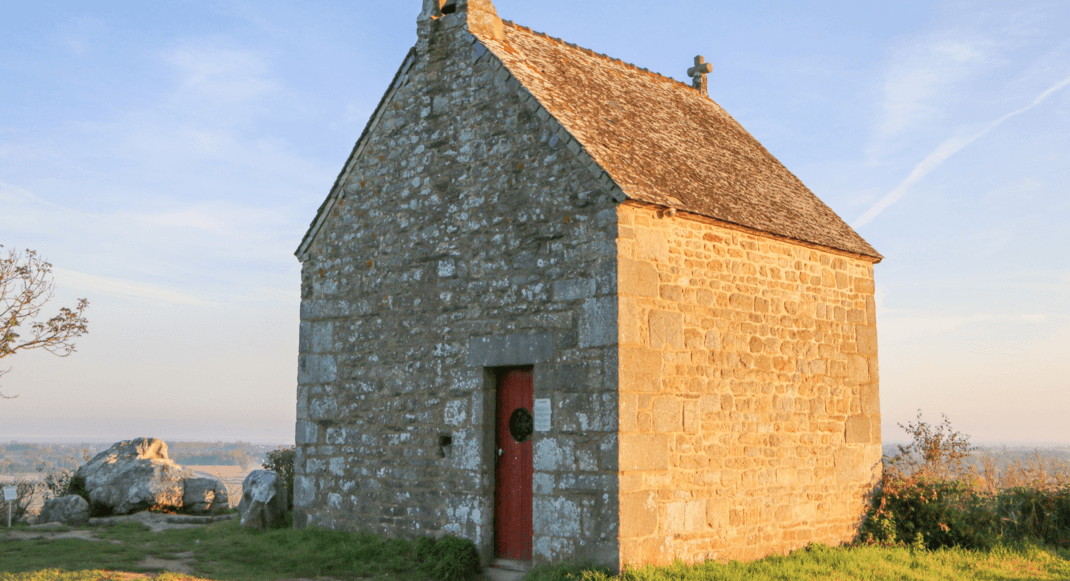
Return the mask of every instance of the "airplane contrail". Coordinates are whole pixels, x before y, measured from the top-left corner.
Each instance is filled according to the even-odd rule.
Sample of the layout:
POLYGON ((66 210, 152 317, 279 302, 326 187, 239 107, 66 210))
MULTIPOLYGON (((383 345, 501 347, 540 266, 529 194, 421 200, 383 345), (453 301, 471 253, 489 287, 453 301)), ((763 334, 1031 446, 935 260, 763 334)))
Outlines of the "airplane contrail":
POLYGON ((900 199, 914 183, 918 182, 955 154, 990 132, 1011 118, 1029 111, 1046 100, 1052 95, 1070 84, 1070 75, 1060 82, 1045 91, 1027 106, 1009 113, 992 122, 982 130, 970 137, 954 137, 946 141, 939 146, 915 167, 908 177, 887 195, 877 202, 852 224, 852 228, 859 228, 869 223, 888 207, 900 199))

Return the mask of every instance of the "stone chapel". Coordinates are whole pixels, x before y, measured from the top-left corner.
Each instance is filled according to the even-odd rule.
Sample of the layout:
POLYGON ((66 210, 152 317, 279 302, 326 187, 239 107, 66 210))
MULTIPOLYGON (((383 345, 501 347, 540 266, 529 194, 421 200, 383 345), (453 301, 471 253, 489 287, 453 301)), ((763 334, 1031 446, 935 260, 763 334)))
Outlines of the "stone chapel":
POLYGON ((689 85, 501 19, 490 0, 425 0, 417 21, 418 41, 403 61, 297 251, 302 277, 296 440, 295 525, 370 531, 392 536, 455 534, 475 541, 487 563, 583 561, 618 567, 645 563, 756 558, 818 542, 836 544, 853 539, 880 471, 880 419, 873 267, 882 257, 706 94, 707 63, 697 57, 689 85))

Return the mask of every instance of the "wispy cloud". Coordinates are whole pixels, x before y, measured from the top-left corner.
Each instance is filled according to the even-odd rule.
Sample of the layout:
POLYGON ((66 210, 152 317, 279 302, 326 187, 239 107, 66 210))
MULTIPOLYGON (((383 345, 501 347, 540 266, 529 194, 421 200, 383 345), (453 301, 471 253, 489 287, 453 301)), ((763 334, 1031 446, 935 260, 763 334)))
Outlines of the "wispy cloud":
POLYGON ((870 208, 851 225, 855 228, 859 228, 869 223, 886 209, 904 196, 913 185, 924 178, 953 156, 997 128, 1010 119, 1027 112, 1045 101, 1057 92, 1070 85, 1070 75, 1042 93, 1026 106, 1011 112, 991 122, 980 131, 971 135, 952 137, 941 144, 915 167, 905 180, 870 208))
POLYGON ((203 41, 183 45, 164 54, 164 58, 180 76, 181 82, 187 90, 205 97, 230 101, 247 100, 278 88, 278 83, 271 78, 269 62, 262 54, 252 50, 230 47, 220 43, 203 41))
POLYGON ((882 109, 870 155, 877 155, 898 137, 925 126, 941 115, 948 95, 953 94, 957 85, 971 78, 993 58, 989 53, 991 42, 959 31, 945 31, 899 49, 894 55, 884 84, 882 109))
POLYGON ((172 290, 167 288, 103 277, 88 274, 59 268, 53 268, 57 283, 72 293, 103 294, 125 298, 134 298, 147 299, 185 305, 207 305, 211 303, 194 296, 172 290))

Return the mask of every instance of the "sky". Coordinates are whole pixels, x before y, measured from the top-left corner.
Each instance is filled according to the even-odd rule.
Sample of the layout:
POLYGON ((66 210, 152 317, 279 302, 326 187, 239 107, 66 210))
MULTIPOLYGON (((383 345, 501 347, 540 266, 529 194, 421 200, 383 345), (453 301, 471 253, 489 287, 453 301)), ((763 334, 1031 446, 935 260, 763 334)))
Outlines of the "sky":
MULTIPOLYGON (((414 39, 421 0, 378 2, 307 1, 27 2, 0 0, 0 245, 35 250, 55 266, 57 293, 52 309, 88 298, 89 331, 68 359, 32 352, 2 359, 1 392, 19 397, 0 402, 0 440, 115 440, 145 435, 177 440, 293 442, 300 282, 294 251, 414 39)), ((944 414, 976 443, 1070 444, 1070 227, 1070 12, 1065 0, 846 2, 841 0, 736 2, 597 0, 494 0, 502 17, 683 81, 696 53, 713 63, 709 94, 886 257, 876 271, 884 440, 899 441, 919 410, 934 424, 944 414)))

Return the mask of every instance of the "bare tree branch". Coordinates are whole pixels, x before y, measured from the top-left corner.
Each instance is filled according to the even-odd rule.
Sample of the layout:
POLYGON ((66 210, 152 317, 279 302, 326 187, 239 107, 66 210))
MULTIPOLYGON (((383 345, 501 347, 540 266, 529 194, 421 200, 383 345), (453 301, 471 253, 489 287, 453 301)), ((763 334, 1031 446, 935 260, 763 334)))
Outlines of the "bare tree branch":
MULTIPOLYGON (((35 321, 40 315, 44 305, 54 297, 55 284, 52 275, 52 265, 39 257, 35 251, 29 250, 24 255, 11 249, 5 256, 0 256, 0 358, 12 356, 20 352, 35 349, 43 349, 59 357, 66 357, 75 351, 74 339, 88 332, 87 320, 83 315, 88 306, 87 299, 80 299, 73 309, 65 307, 59 309, 59 313, 46 321, 35 321), (22 329, 28 323, 28 330, 22 329)), ((0 392, 0 398, 9 399, 16 396, 7 396, 0 392)), ((0 372, 0 377, 9 372, 10 368, 0 372)))

